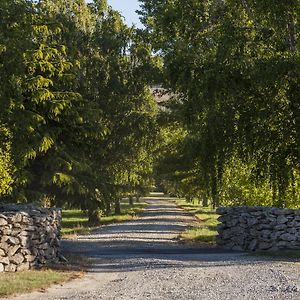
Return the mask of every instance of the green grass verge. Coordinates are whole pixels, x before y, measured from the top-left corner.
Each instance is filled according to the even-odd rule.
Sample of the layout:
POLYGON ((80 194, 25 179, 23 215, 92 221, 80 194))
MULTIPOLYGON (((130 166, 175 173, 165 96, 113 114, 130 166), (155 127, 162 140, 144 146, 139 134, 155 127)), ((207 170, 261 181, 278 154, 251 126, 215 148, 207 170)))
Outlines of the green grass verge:
POLYGON ((179 199, 175 203, 180 206, 180 207, 193 214, 197 219, 191 228, 183 232, 180 237, 184 241, 196 243, 203 243, 209 245, 215 245, 216 235, 217 237, 217 232, 216 228, 219 223, 220 222, 216 219, 220 216, 216 214, 215 209, 208 207, 201 207, 198 203, 192 202, 187 202, 183 199, 179 199))
MULTIPOLYGON (((89 233, 90 232, 97 227, 93 226, 90 226, 87 215, 80 210, 62 210, 62 228, 61 232, 64 237, 70 237, 76 235, 89 233)), ((122 202, 121 207, 122 215, 113 215, 105 216, 101 217, 99 226, 102 225, 130 220, 137 215, 136 214, 147 206, 147 203, 142 202, 138 203, 134 203, 131 207, 127 202, 122 202)))
POLYGON ((38 271, 35 270, 31 271, 11 273, 0 273, 0 297, 6 297, 17 294, 22 294, 27 293, 38 290, 43 290, 49 287, 50 285, 64 282, 74 278, 79 277, 73 272, 64 272, 52 270, 44 270, 38 271))

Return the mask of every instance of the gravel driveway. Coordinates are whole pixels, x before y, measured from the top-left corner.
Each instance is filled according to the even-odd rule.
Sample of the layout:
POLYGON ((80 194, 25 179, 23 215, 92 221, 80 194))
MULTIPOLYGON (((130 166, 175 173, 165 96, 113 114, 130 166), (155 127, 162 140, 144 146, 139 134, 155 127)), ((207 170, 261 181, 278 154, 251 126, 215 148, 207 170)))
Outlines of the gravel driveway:
POLYGON ((93 234, 81 237, 75 241, 67 240, 63 242, 64 251, 84 255, 90 257, 93 263, 89 272, 84 278, 73 281, 62 286, 51 287, 46 293, 35 293, 14 298, 16 300, 46 300, 63 299, 67 300, 108 299, 124 300, 141 299, 162 299, 166 300, 189 299, 219 300, 226 299, 300 299, 300 263, 285 261, 272 261, 264 258, 249 256, 243 253, 231 252, 226 252, 219 249, 199 249, 185 246, 178 243, 177 237, 180 232, 189 226, 193 219, 190 215, 177 207, 171 202, 159 197, 146 199, 150 204, 141 217, 129 222, 109 225, 96 230, 93 234))

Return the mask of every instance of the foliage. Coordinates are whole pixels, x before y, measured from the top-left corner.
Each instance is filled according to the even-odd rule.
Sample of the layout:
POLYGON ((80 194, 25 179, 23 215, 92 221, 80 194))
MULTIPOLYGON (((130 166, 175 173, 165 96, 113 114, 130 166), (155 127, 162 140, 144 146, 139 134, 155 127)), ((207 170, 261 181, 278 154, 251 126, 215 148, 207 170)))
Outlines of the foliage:
POLYGON ((1 140, 0 147, 0 196, 4 196, 9 194, 12 190, 12 186, 14 182, 13 173, 14 173, 13 164, 11 156, 11 148, 10 135, 6 128, 4 127, 0 128, 0 142, 1 140))
POLYGON ((297 206, 299 197, 296 188, 299 184, 300 139, 299 64, 299 17, 300 1, 280 2, 271 0, 257 2, 248 0, 238 1, 233 0, 225 1, 198 1, 164 0, 162 1, 140 1, 142 5, 141 15, 154 48, 164 61, 164 86, 178 96, 173 100, 171 113, 181 122, 180 126, 188 132, 181 152, 186 158, 186 170, 181 181, 181 189, 187 180, 197 191, 193 192, 209 198, 214 205, 249 203, 257 202, 264 205, 289 206, 297 206), (262 189, 265 199, 254 200, 253 196, 259 194, 258 189, 262 189), (231 184, 230 193, 228 187, 228 174, 235 179, 231 184))
POLYGON ((35 1, 19 0, 0 3, 0 77, 3 83, 0 88, 0 103, 3 108, 0 114, 0 121, 11 135, 9 147, 3 150, 7 156, 11 149, 11 159, 7 158, 14 167, 4 166, 9 174, 13 174, 14 184, 12 189, 10 181, 6 183, 4 189, 11 192, 11 197, 5 201, 40 201, 47 204, 81 208, 89 211, 90 218, 96 221, 101 213, 108 212, 112 203, 118 204, 123 195, 134 194, 152 184, 151 179, 153 159, 152 154, 155 147, 154 141, 159 131, 156 120, 157 109, 149 88, 150 70, 156 69, 157 61, 151 57, 151 46, 147 43, 143 42, 138 31, 125 25, 121 16, 102 0, 96 0, 88 4, 83 0, 45 0, 35 1))

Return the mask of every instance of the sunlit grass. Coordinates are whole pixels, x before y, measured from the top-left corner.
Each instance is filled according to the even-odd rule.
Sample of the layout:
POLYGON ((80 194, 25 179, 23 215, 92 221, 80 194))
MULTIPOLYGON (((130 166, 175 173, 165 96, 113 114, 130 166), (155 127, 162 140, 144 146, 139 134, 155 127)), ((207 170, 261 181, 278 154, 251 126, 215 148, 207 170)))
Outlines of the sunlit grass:
POLYGON ((35 270, 31 271, 11 273, 0 273, 0 297, 5 297, 17 294, 24 293, 28 293, 37 290, 42 290, 48 288, 50 285, 64 282, 78 276, 73 272, 66 272, 51 270, 44 270, 38 271, 35 270))
MULTIPOLYGON (((74 235, 85 234, 89 233, 89 232, 97 227, 91 226, 88 221, 88 217, 83 211, 79 210, 63 210, 62 215, 62 228, 61 232, 64 237, 70 237, 74 235)), ((138 203, 135 203, 131 206, 127 203, 123 201, 121 204, 121 211, 122 211, 121 215, 113 215, 105 216, 101 217, 99 226, 112 223, 116 223, 125 221, 130 220, 135 217, 137 213, 147 206, 147 203, 142 202, 138 203)))
POLYGON ((216 214, 215 209, 208 207, 201 207, 198 203, 192 202, 187 202, 181 199, 176 201, 177 205, 188 211, 196 216, 197 220, 193 225, 192 228, 188 229, 181 234, 181 239, 191 242, 196 242, 209 244, 214 245, 216 240, 217 232, 216 228, 219 223, 220 222, 216 219, 220 216, 216 214))

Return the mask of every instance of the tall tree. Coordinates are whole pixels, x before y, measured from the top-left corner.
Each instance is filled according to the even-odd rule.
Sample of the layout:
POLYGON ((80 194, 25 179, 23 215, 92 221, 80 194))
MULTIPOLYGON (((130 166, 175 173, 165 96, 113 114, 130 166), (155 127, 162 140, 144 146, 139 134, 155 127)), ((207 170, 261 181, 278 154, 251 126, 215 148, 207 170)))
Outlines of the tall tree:
POLYGON ((207 184, 214 205, 219 205, 225 169, 230 165, 234 168, 234 157, 238 157, 244 165, 251 165, 252 179, 269 181, 273 195, 272 205, 283 206, 287 205, 286 194, 296 182, 299 171, 299 73, 299 15, 300 1, 285 3, 271 0, 262 2, 247 1, 196 1, 166 0, 164 1, 143 1, 141 14, 149 36, 155 48, 164 61, 164 69, 165 85, 178 95, 176 105, 181 107, 178 115, 188 132, 188 138, 192 143, 186 153, 194 163, 193 167, 207 184))

